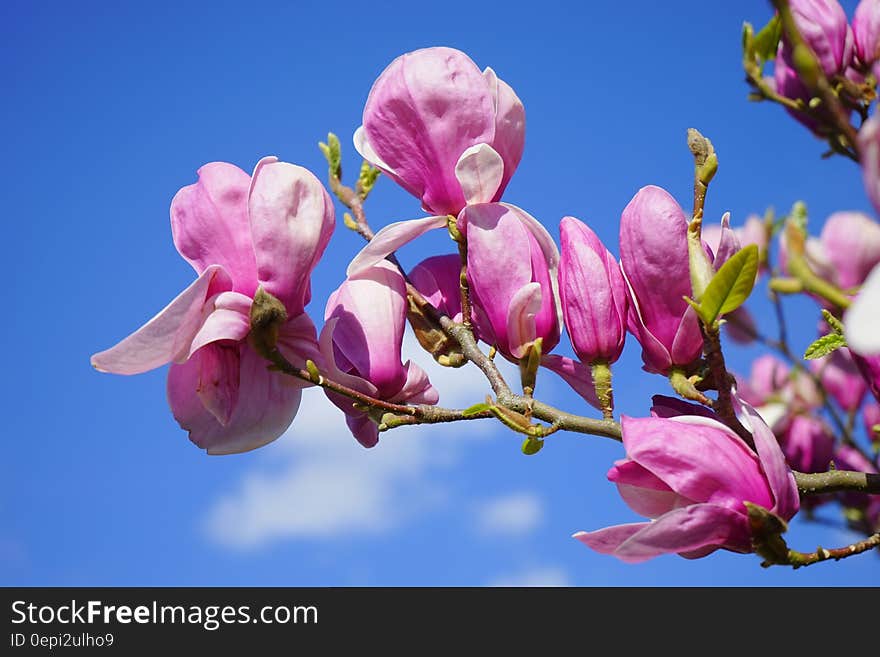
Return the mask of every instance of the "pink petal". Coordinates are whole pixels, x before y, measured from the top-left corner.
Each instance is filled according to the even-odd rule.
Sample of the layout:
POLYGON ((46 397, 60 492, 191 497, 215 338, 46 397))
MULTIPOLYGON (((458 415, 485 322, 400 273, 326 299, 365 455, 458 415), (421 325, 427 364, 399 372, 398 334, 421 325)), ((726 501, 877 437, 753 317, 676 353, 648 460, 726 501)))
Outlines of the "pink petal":
POLYGON ((502 350, 517 358, 522 358, 525 354, 527 348, 536 338, 535 316, 541 308, 542 295, 541 286, 537 283, 528 283, 515 293, 510 301, 506 325, 507 329, 507 344, 502 350))
POLYGON ((596 395, 592 377, 592 372, 590 367, 570 358, 554 354, 547 354, 542 357, 541 365, 554 372, 562 378, 578 394, 586 401, 595 408, 601 410, 601 405, 596 395))
POLYGON ((457 214, 464 205, 464 198, 454 174, 455 163, 467 148, 478 143, 491 143, 494 136, 494 103, 487 84, 478 68, 463 52, 449 48, 438 47, 422 49, 405 54, 393 61, 379 77, 370 92, 363 114, 365 132, 374 150, 401 179, 422 199, 424 207, 438 214, 457 214))
POLYGON ((461 187, 465 202, 469 204, 489 203, 493 201, 500 186, 504 170, 504 163, 500 155, 489 145, 484 143, 472 146, 464 151, 455 166, 455 175, 461 187))
POLYGON ((373 239, 361 250, 349 264, 346 272, 347 276, 352 277, 358 275, 384 260, 389 255, 404 245, 431 230, 447 227, 447 216, 431 216, 419 219, 397 222, 387 225, 374 235, 373 239))
POLYGON ((739 239, 734 231, 730 227, 730 212, 723 214, 721 226, 719 241, 715 254, 713 265, 716 271, 733 255, 742 248, 739 239))
POLYGON ((733 395, 735 409, 742 424, 752 433, 762 469, 775 501, 773 504, 750 500, 769 509, 787 521, 799 511, 799 496, 796 483, 782 451, 773 433, 758 413, 747 403, 733 395))
POLYGON ((256 266, 248 217, 247 200, 250 178, 246 173, 234 165, 223 162, 212 162, 198 169, 199 182, 182 188, 173 199, 170 212, 174 242, 181 255, 201 274, 211 265, 221 265, 232 278, 234 290, 253 297, 257 284, 256 266))
POLYGON ((229 454, 249 451, 273 441, 283 434, 295 417, 301 398, 301 388, 288 384, 286 375, 269 371, 265 360, 243 343, 240 353, 239 398, 229 420, 224 427, 205 407, 197 392, 200 386, 201 361, 204 349, 198 352, 184 364, 172 366, 169 371, 168 384, 168 400, 175 418, 183 429, 187 430, 191 441, 210 454, 229 454))
POLYGON ((743 501, 749 501, 768 508, 772 506, 771 493, 756 456, 738 436, 721 423, 702 416, 681 416, 669 419, 657 418, 636 419, 623 416, 622 421, 624 446, 628 457, 640 464, 666 483, 672 490, 694 501, 719 504, 744 513, 743 501))
POLYGON ((432 385, 426 372, 416 364, 411 361, 407 361, 404 367, 406 371, 406 381, 400 391, 390 399, 396 403, 425 404, 436 404, 439 400, 439 393, 432 385))
POLYGON ((204 347, 197 359, 199 370, 196 392, 204 407, 222 426, 228 425, 239 398, 240 369, 240 348, 239 344, 225 345, 211 343, 204 347))
MULTIPOLYGON (((305 312, 290 319, 279 328, 278 339, 278 347, 287 360, 297 367, 305 368, 307 359, 319 363, 323 362, 318 343, 315 325, 309 316, 305 312)), ((311 385, 302 381, 303 386, 311 385)))
POLYGON ((320 259, 333 233, 335 222, 335 211, 332 201, 320 181, 307 169, 266 156, 255 167, 248 199, 248 207, 259 281, 264 289, 281 300, 291 315, 299 314, 309 301, 310 275, 320 259))
POLYGON ((495 136, 491 146, 502 156, 504 164, 504 175, 494 201, 499 199, 520 162, 524 150, 525 132, 525 113, 523 104, 509 85, 498 78, 493 69, 488 67, 484 70, 483 75, 489 85, 490 91, 493 97, 495 106, 495 136))
POLYGON ((649 471, 630 459, 625 459, 616 463, 608 473, 608 479, 616 484, 622 499, 633 511, 649 518, 656 518, 674 509, 693 504, 694 501, 679 495, 673 491, 663 482, 649 471))
POLYGON ((207 344, 218 341, 225 340, 240 341, 245 339, 250 329, 250 310, 252 303, 252 299, 240 293, 234 292, 223 292, 213 299, 212 310, 193 339, 189 349, 188 357, 207 344))
MULTIPOLYGON (((507 203, 499 204, 507 208, 516 215, 526 228, 540 249, 549 274, 549 281, 553 292, 552 297, 558 326, 563 326, 564 322, 558 286, 558 270, 560 258, 560 253, 554 240, 548 231, 537 219, 521 208, 507 203)), ((546 287, 541 280, 542 288, 546 287)))
POLYGON ((135 374, 144 372, 174 361, 188 358, 190 346, 205 317, 204 306, 210 295, 232 288, 232 282, 228 274, 218 264, 207 267, 197 279, 161 311, 138 330, 113 347, 92 356, 91 364, 100 371, 122 374, 135 374))
POLYGON ((643 320, 638 300, 628 280, 626 272, 621 263, 621 269, 628 295, 627 329, 635 336, 642 348, 643 369, 649 372, 667 374, 672 365, 672 360, 668 350, 648 329, 643 320))
POLYGON ((745 551, 751 550, 747 517, 724 507, 711 504, 695 504, 671 511, 652 522, 615 526, 592 532, 579 532, 573 536, 589 547, 603 554, 610 554, 626 562, 636 563, 667 553, 687 553, 712 547, 717 548, 725 547, 745 551))
MULTIPOLYGON (((460 215, 460 223, 465 223, 468 246, 468 275, 473 293, 489 321, 501 349, 506 350, 509 342, 507 332, 510 305, 515 295, 532 281, 531 249, 527 231, 517 215, 502 204, 482 204, 469 206, 460 215), (502 252, 505 256, 502 262, 498 257, 502 252)), ((482 334, 490 333, 481 329, 482 334)))
POLYGON ((671 351, 672 363, 684 365, 691 363, 699 357, 703 348, 703 339, 697 314, 693 307, 689 306, 684 312, 673 340, 671 351))

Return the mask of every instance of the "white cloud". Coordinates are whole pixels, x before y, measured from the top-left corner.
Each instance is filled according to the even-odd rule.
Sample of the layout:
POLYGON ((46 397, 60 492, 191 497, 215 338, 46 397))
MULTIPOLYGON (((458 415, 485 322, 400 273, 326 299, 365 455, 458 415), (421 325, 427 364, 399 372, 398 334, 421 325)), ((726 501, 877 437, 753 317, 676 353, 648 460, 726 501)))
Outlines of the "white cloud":
POLYGON ((520 536, 531 533, 537 528, 543 518, 543 506, 539 497, 535 493, 522 491, 509 494, 487 501, 477 510, 477 521, 480 532, 487 535, 500 536, 520 536))
POLYGON ((567 587, 572 586, 569 576, 562 568, 550 566, 531 568, 530 569, 517 573, 500 577, 489 582, 488 586, 503 587, 567 587))
MULTIPOLYGON (((366 451, 352 437, 339 410, 317 389, 305 390, 301 410, 287 434, 265 452, 272 458, 261 461, 241 478, 240 482, 211 506, 204 521, 208 538, 231 549, 255 549, 283 539, 326 539, 350 533, 376 534, 395 529, 412 516, 442 502, 450 494, 431 474, 458 461, 464 439, 492 435, 498 424, 487 419, 464 422, 451 431, 444 425, 399 428, 381 435, 379 446, 366 451)), ((462 408, 483 400, 490 388, 481 374, 473 365, 455 370, 440 367, 410 339, 403 350, 427 371, 445 406, 462 408)), ((505 376, 516 368, 504 363, 505 376)))

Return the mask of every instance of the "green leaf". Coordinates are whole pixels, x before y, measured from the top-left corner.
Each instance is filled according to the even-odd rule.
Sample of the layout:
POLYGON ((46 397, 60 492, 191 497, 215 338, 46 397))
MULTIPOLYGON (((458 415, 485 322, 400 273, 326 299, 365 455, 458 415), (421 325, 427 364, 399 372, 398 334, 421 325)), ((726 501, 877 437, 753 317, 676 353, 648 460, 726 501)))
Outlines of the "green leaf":
POLYGON ((715 274, 709 283, 702 297, 697 311, 703 321, 707 326, 711 326, 719 316, 731 312, 740 306, 748 297, 753 289, 758 270, 759 252, 757 245, 752 244, 743 248, 726 261, 715 274))
POLYGON ((523 454, 528 455, 534 455, 542 449, 544 445, 544 441, 540 439, 536 439, 528 436, 523 442, 521 448, 523 454))
POLYGON ((372 166, 365 159, 361 166, 357 186, 358 192, 362 200, 366 200, 367 197, 372 190, 381 172, 379 169, 372 166))
POLYGON ((484 402, 482 403, 478 403, 469 407, 465 409, 461 413, 463 417, 468 417, 480 414, 491 409, 492 405, 484 402))
POLYGON ((752 45, 755 54, 759 56, 763 61, 769 61, 775 58, 782 33, 782 24, 778 15, 775 15, 754 37, 752 41, 752 45))
POLYGON ((846 339, 840 334, 834 332, 816 339, 805 351, 804 358, 810 360, 820 358, 829 354, 839 348, 846 346, 846 339))
POLYGON ((328 133, 327 143, 319 142, 318 146, 328 163, 329 171, 331 175, 341 178, 341 146, 338 137, 333 133, 328 133))
POLYGON ((843 325, 840 320, 833 315, 827 310, 823 308, 822 315, 825 320, 833 331, 838 334, 843 335, 844 329, 843 325))

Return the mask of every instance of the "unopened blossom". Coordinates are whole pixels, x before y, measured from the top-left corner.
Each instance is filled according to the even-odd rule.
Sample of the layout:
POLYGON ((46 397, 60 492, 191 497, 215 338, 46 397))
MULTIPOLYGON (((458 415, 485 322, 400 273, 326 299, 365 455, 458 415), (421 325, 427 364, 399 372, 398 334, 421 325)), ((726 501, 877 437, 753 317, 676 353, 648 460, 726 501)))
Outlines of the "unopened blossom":
POLYGON ((743 380, 737 376, 737 392, 740 398, 757 408, 759 413, 778 436, 782 436, 791 418, 797 413, 809 413, 822 404, 822 395, 812 378, 804 372, 798 370, 792 371, 787 364, 771 354, 764 354, 753 361, 749 379, 743 380))
POLYGON ((561 251, 559 270, 559 289, 565 323, 574 351, 583 363, 592 363, 598 361, 613 363, 619 358, 625 342, 628 301, 626 286, 617 261, 591 229, 587 225, 573 217, 564 217, 560 223, 561 251))
POLYGON ((438 215, 457 215, 466 203, 498 201, 520 161, 524 145, 525 115, 522 103, 511 88, 489 68, 481 72, 474 62, 461 51, 446 47, 431 47, 407 53, 394 60, 372 85, 363 113, 363 125, 355 132, 354 143, 359 153, 420 200, 425 211, 438 215))
POLYGON ((459 217, 459 228, 467 240, 467 275, 474 304, 480 311, 477 315, 479 334, 483 340, 494 345, 500 353, 513 360, 523 358, 532 344, 540 337, 544 353, 549 352, 559 341, 562 325, 556 278, 560 253, 542 225, 520 208, 507 204, 491 203, 468 206, 459 217))
POLYGON ((880 56, 880 0, 862 0, 856 8, 852 23, 852 27, 855 43, 855 52, 860 63, 866 67, 874 63, 880 56))
MULTIPOLYGON (((837 0, 790 0, 789 4, 795 23, 802 38, 816 56, 817 60, 825 75, 830 77, 844 71, 851 61, 853 45, 852 35, 848 36, 849 27, 845 11, 837 0)), ((787 38, 783 36, 783 57, 790 61, 791 53, 787 38)))
POLYGON ((837 212, 828 217, 821 232, 820 241, 826 259, 831 265, 830 281, 845 290, 860 286, 874 267, 880 262, 880 224, 863 213, 857 212, 837 212))
POLYGON ((800 472, 815 473, 827 471, 833 455, 834 447, 834 437, 827 425, 820 419, 812 415, 805 415, 797 414, 787 423, 780 439, 780 444, 790 467, 800 472))
POLYGON ((649 418, 622 417, 622 432, 626 458, 616 462, 607 475, 609 480, 617 484, 620 495, 630 508, 651 521, 613 526, 591 532, 578 532, 574 537, 598 552, 612 555, 626 562, 640 562, 662 554, 675 553, 686 558, 701 558, 721 548, 743 554, 753 550, 746 502, 761 506, 785 520, 790 519, 799 509, 798 493, 793 476, 771 431, 753 409, 743 405, 743 425, 752 432, 757 454, 737 434, 702 409, 674 417, 674 406, 662 404, 663 408, 649 418))
POLYGON ((867 384, 848 349, 841 348, 822 358, 811 360, 810 366, 814 373, 818 375, 826 392, 831 395, 844 411, 851 412, 858 410, 867 389, 867 384))
MULTIPOLYGON (((424 371, 412 361, 401 363, 401 351, 406 319, 406 289, 403 277, 395 267, 387 262, 381 262, 349 278, 328 298, 325 314, 326 323, 321 335, 321 350, 330 369, 331 379, 376 399, 399 404, 434 404, 440 399, 424 371)), ((378 426, 366 411, 356 408, 349 397, 325 389, 328 398, 346 414, 346 421, 355 438, 365 447, 374 447, 378 441, 378 426)))
POLYGON ((630 293, 628 329, 641 344, 644 367, 647 371, 667 374, 675 367, 687 367, 701 355, 703 342, 697 315, 683 297, 692 295, 686 232, 688 221, 683 210, 667 191, 655 186, 641 188, 622 212, 620 231, 620 251, 621 265, 630 293))
POLYGON ((318 353, 315 328, 304 309, 310 294, 310 275, 326 247, 334 228, 334 205, 318 179, 304 168, 268 157, 258 163, 252 177, 231 163, 212 162, 199 169, 199 182, 180 189, 171 204, 171 223, 175 247, 195 270, 199 277, 149 322, 114 347, 91 357, 93 366, 102 371, 124 374, 137 374, 172 362, 167 382, 168 400, 175 418, 194 443, 214 455, 252 450, 279 437, 291 423, 300 404, 302 382, 267 370, 268 363, 249 346, 250 312, 254 296, 260 288, 282 302, 287 318, 278 328, 277 348, 297 367, 318 353))

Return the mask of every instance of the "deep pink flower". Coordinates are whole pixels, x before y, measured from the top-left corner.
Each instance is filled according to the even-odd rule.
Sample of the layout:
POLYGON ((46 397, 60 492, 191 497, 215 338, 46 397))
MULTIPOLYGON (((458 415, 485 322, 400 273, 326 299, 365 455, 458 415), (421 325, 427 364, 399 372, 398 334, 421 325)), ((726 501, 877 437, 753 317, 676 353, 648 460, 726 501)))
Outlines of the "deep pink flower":
POLYGON ((267 362, 255 353, 246 341, 250 328, 249 312, 255 292, 259 286, 282 301, 290 318, 280 329, 278 347, 292 363, 302 367, 305 359, 317 355, 315 327, 303 310, 309 296, 309 279, 335 228, 333 203, 317 178, 305 169, 270 157, 259 161, 252 177, 233 165, 221 162, 208 163, 199 170, 199 182, 180 189, 171 205, 171 221, 175 246, 200 276, 153 319, 117 345, 92 357, 93 366, 102 371, 134 375, 172 362, 167 385, 169 403, 176 419, 195 444, 214 455, 241 452, 259 447, 279 437, 292 422, 300 402, 302 382, 267 371, 267 362))
POLYGON ((689 365, 700 356, 703 343, 697 315, 683 298, 692 295, 686 233, 688 221, 684 211, 666 191, 658 187, 648 186, 640 190, 622 212, 620 231, 620 253, 622 270, 629 285, 630 301, 628 317, 628 329, 641 344, 644 368, 648 371, 666 374, 674 367, 689 365))
MULTIPOLYGON (((752 551, 750 526, 744 501, 759 505, 788 521, 799 509, 797 486, 773 434, 753 408, 743 406, 742 421, 753 434, 757 455, 730 429, 704 413, 671 417, 622 418, 623 441, 627 456, 611 468, 607 478, 616 483, 622 498, 636 513, 648 517, 651 521, 614 526, 591 532, 579 532, 573 536, 599 553, 613 555, 626 562, 640 562, 662 554, 675 553, 687 558, 700 558, 720 548, 743 553, 752 551)), ((665 407, 660 414, 668 415, 670 408, 665 407)))
POLYGON ((628 301, 626 286, 617 261, 595 234, 587 225, 573 217, 564 217, 560 223, 561 243, 561 253, 559 269, 559 286, 563 314, 573 349, 581 361, 588 364, 597 361, 612 363, 619 358, 625 342, 628 301))
POLYGON ((842 348, 833 352, 828 356, 810 361, 810 367, 820 378, 825 389, 846 412, 858 410, 867 389, 867 385, 851 355, 848 349, 842 348))
POLYGON ((792 468, 801 472, 814 473, 827 471, 833 455, 834 445, 834 436, 823 421, 811 415, 799 415, 794 416, 787 424, 780 441, 781 446, 787 461, 792 468))
POLYGON ((363 125, 354 135, 355 147, 362 156, 383 171, 421 201, 424 209, 438 215, 457 215, 467 202, 498 202, 521 158, 524 145, 525 116, 522 103, 511 88, 489 68, 482 72, 466 54, 452 48, 431 47, 404 54, 393 61, 373 84, 363 114, 363 125))
MULTIPOLYGON (((411 361, 401 364, 401 351, 406 319, 406 289, 404 279, 397 269, 388 262, 382 262, 347 279, 329 298, 325 312, 326 324, 321 334, 321 349, 333 380, 376 398, 395 403, 434 404, 440 398, 422 369, 411 361)), ((378 443, 378 425, 364 412, 355 408, 350 398, 325 390, 329 399, 345 412, 348 425, 356 439, 367 448, 378 443)))
POLYGON ((837 212, 828 217, 823 227, 820 237, 821 246, 825 259, 831 264, 829 280, 845 290, 859 286, 864 282, 870 272, 880 261, 880 224, 861 212, 837 212))

